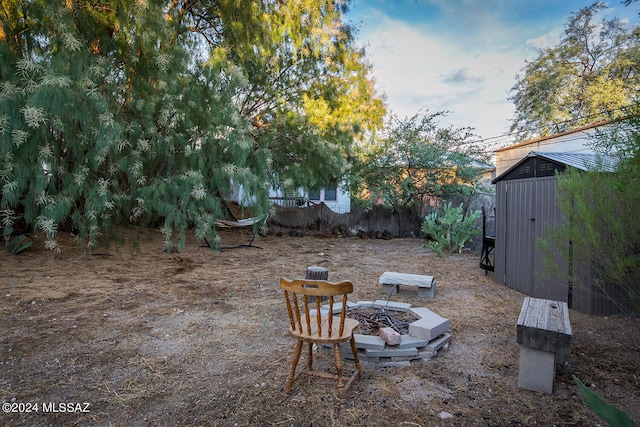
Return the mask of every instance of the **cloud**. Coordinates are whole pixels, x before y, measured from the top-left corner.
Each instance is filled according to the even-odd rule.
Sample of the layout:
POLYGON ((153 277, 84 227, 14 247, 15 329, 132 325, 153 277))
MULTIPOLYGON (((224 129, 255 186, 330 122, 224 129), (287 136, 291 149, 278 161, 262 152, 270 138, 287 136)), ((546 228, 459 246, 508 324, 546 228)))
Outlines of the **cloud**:
POLYGON ((443 77, 442 81, 445 83, 457 84, 474 83, 482 83, 486 80, 484 76, 473 76, 469 75, 468 71, 469 70, 465 67, 456 70, 443 77))
MULTIPOLYGON (((560 40, 566 21, 570 14, 585 6, 585 0, 353 0, 352 17, 361 24, 358 39, 366 49, 379 90, 385 93, 391 112, 401 117, 410 117, 421 111, 451 111, 443 125, 475 128, 477 133, 486 138, 507 133, 515 106, 508 100, 510 90, 526 63, 537 56, 536 50, 556 46, 560 40)), ((622 15, 637 21, 639 17, 636 9, 622 8, 622 15)))
POLYGON ((368 42, 367 55, 372 64, 379 89, 387 95, 387 101, 393 113, 401 117, 410 117, 421 111, 447 111, 451 112, 442 124, 458 127, 473 127, 484 136, 493 136, 505 132, 513 109, 507 99, 509 89, 513 85, 516 73, 523 64, 520 56, 501 49, 489 49, 486 45, 471 43, 467 38, 455 38, 429 31, 420 25, 410 24, 380 15, 376 24, 361 34, 362 38, 368 42))
POLYGON ((562 25, 568 13, 551 10, 555 6, 572 7, 550 0, 513 2, 509 0, 493 0, 489 8, 485 0, 396 0, 389 4, 382 0, 361 0, 356 3, 356 9, 361 5, 363 13, 359 15, 362 24, 358 38, 365 47, 380 91, 385 93, 391 112, 402 117, 412 116, 420 111, 451 111, 447 118, 454 127, 472 127, 485 138, 507 133, 514 108, 508 97, 517 75, 525 65, 525 60, 536 57, 536 48, 555 46, 562 33, 562 25), (541 7, 536 1, 541 1, 546 7, 541 7))
POLYGON ((545 49, 556 46, 560 41, 563 31, 563 30, 559 28, 535 38, 526 40, 526 44, 532 47, 537 50, 545 49))

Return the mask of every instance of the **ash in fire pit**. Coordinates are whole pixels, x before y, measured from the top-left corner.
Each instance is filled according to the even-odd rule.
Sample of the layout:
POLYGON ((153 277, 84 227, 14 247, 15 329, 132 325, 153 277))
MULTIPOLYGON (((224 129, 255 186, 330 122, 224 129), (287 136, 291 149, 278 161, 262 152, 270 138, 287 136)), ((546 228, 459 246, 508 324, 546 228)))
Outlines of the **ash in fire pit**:
POLYGON ((378 329, 386 327, 390 327, 401 335, 409 335, 409 325, 419 319, 414 313, 386 309, 382 307, 377 308, 371 307, 369 308, 351 308, 347 310, 346 315, 351 318, 358 320, 360 324, 360 333, 363 335, 378 335, 378 329))

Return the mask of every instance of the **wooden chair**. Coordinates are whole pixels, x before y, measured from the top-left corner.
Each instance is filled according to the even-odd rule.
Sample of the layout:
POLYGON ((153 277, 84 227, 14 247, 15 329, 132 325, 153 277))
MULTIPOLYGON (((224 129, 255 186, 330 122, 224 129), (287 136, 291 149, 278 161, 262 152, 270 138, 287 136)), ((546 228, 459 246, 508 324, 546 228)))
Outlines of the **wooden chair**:
POLYGON ((299 279, 295 280, 280 278, 280 287, 284 291, 290 322, 289 334, 297 340, 291 371, 286 383, 285 391, 288 395, 291 391, 293 383, 301 374, 337 380, 339 396, 342 399, 355 378, 361 379, 362 373, 353 332, 359 327, 359 321, 345 317, 347 298, 347 294, 353 292, 353 283, 346 281, 336 283, 320 280, 299 279), (333 345, 336 373, 332 374, 313 370, 313 343, 321 345, 333 345), (349 341, 354 356, 355 370, 350 377, 343 375, 343 370, 340 343, 349 341), (308 344, 307 366, 296 375, 296 369, 304 342, 308 344), (322 314, 320 297, 329 297, 329 304, 328 313, 322 314), (334 316, 334 304, 341 306, 339 315, 334 316), (316 297, 314 304, 309 302, 311 295, 316 297))

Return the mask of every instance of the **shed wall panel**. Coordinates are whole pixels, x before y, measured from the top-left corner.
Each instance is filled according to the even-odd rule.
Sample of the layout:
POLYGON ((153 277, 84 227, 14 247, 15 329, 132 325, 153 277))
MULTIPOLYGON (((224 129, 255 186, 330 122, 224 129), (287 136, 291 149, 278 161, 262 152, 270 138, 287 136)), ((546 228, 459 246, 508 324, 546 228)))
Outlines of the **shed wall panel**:
POLYGON ((598 279, 594 271, 594 265, 598 261, 585 262, 586 257, 577 255, 574 264, 573 303, 573 308, 583 313, 600 316, 605 315, 610 315, 633 312, 629 295, 621 287, 610 284, 602 284, 598 279))
MULTIPOLYGON (((582 262, 578 259, 574 263, 573 272, 572 301, 572 307, 578 311, 583 313, 592 314, 594 310, 593 304, 595 296, 591 290, 591 284, 593 280, 591 268, 589 264, 582 262)), ((579 255, 578 258, 582 258, 579 255)))

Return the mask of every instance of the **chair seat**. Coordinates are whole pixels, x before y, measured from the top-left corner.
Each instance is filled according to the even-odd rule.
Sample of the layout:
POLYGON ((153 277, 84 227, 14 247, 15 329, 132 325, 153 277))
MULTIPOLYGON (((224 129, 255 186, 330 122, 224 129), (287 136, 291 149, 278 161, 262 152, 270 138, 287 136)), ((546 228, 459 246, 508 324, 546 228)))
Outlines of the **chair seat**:
POLYGON ((307 332, 307 325, 305 320, 301 318, 302 328, 302 333, 298 330, 293 330, 290 326, 289 331, 290 335, 302 341, 309 341, 317 343, 328 343, 326 344, 345 342, 349 341, 354 332, 359 328, 359 323, 356 319, 345 318, 343 334, 339 335, 340 317, 334 316, 332 326, 331 336, 329 336, 329 327, 328 316, 322 316, 321 330, 321 334, 318 334, 318 328, 315 318, 311 319, 311 336, 307 332))

